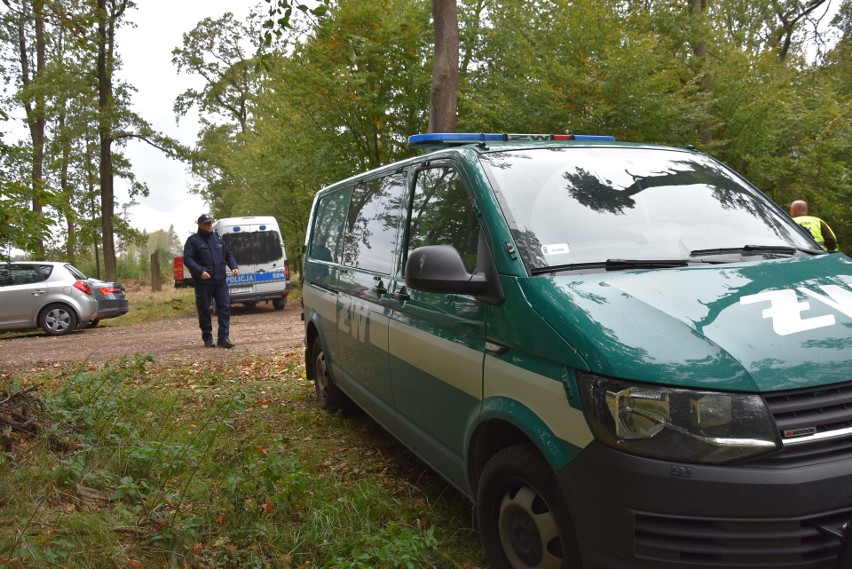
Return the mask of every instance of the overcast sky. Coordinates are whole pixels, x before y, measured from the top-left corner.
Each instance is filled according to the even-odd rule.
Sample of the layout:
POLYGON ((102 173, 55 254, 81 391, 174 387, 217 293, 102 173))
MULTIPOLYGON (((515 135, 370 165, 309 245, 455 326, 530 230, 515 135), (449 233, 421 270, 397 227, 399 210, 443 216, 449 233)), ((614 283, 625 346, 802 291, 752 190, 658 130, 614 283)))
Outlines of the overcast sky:
MULTIPOLYGON (((118 76, 137 89, 132 99, 134 110, 157 130, 191 147, 196 140, 198 130, 197 117, 188 115, 177 123, 172 109, 176 96, 191 87, 201 87, 199 80, 177 72, 171 61, 171 51, 182 44, 182 34, 191 31, 198 22, 206 17, 218 18, 230 10, 238 20, 244 20, 250 10, 260 4, 259 0, 136 0, 137 8, 128 12, 127 19, 135 23, 135 28, 125 26, 118 31, 117 46, 124 65, 118 76)), ((129 210, 131 224, 138 229, 151 232, 173 226, 181 241, 196 230, 195 219, 209 208, 200 197, 187 191, 193 182, 186 164, 166 157, 158 150, 141 141, 131 140, 123 150, 131 162, 135 176, 149 187, 150 196, 135 198, 140 203, 129 210)), ((128 202, 127 183, 116 178, 116 196, 120 205, 128 202)))

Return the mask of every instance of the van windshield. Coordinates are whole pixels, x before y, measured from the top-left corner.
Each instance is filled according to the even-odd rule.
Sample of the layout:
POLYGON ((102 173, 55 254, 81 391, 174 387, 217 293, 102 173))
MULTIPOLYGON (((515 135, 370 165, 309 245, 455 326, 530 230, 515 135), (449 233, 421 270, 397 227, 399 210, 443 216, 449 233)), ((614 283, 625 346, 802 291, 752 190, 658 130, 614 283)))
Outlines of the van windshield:
POLYGON ((703 252, 735 250, 746 246, 814 252, 814 246, 783 213, 762 194, 745 183, 733 172, 709 157, 685 151, 632 147, 574 147, 554 147, 486 153, 481 158, 521 253, 529 270, 588 264, 604 264, 609 260, 692 260, 703 252))
POLYGON ((280 237, 276 231, 258 231, 256 232, 237 232, 224 234, 223 239, 231 251, 239 265, 258 264, 273 262, 282 259, 282 251, 280 237))

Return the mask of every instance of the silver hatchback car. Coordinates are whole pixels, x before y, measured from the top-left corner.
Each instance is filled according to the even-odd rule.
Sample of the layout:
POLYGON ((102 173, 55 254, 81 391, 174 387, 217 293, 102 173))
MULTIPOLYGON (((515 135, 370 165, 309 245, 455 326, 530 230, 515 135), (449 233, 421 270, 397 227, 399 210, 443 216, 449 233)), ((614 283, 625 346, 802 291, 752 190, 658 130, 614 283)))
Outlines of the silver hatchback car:
POLYGON ((26 261, 22 262, 0 263, 0 331, 41 328, 49 335, 61 335, 86 326, 98 317, 98 302, 85 275, 72 265, 59 262, 26 261))

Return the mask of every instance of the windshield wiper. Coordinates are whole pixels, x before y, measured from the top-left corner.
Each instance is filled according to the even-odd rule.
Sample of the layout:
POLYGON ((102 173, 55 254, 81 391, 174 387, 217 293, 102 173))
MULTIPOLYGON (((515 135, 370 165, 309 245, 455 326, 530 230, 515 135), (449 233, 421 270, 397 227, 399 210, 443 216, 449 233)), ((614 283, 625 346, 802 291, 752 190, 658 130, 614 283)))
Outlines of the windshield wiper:
POLYGON ((604 267, 608 270, 620 270, 636 268, 649 268, 647 269, 682 267, 688 266, 689 261, 682 259, 664 259, 660 260, 644 259, 609 259, 604 263, 604 267))
POLYGON ((609 259, 603 262, 577 263, 534 268, 530 271, 533 276, 550 273, 555 273, 565 271, 570 271, 594 269, 603 269, 608 271, 612 271, 632 269, 652 269, 682 267, 688 266, 690 262, 696 262, 683 259, 660 260, 648 259, 609 259))
POLYGON ((741 247, 697 249, 690 252, 691 256, 711 255, 737 253, 754 254, 762 254, 769 253, 793 255, 799 252, 810 254, 821 254, 822 251, 801 248, 789 246, 771 245, 745 245, 741 247))

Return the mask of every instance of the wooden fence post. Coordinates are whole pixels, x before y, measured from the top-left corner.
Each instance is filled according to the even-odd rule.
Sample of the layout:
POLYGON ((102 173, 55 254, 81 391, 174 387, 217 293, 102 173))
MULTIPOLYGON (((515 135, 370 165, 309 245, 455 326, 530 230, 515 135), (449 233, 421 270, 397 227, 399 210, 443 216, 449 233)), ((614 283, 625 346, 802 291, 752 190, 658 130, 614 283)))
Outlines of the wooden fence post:
POLYGON ((150 258, 152 290, 157 292, 162 290, 159 249, 152 254, 150 258))

